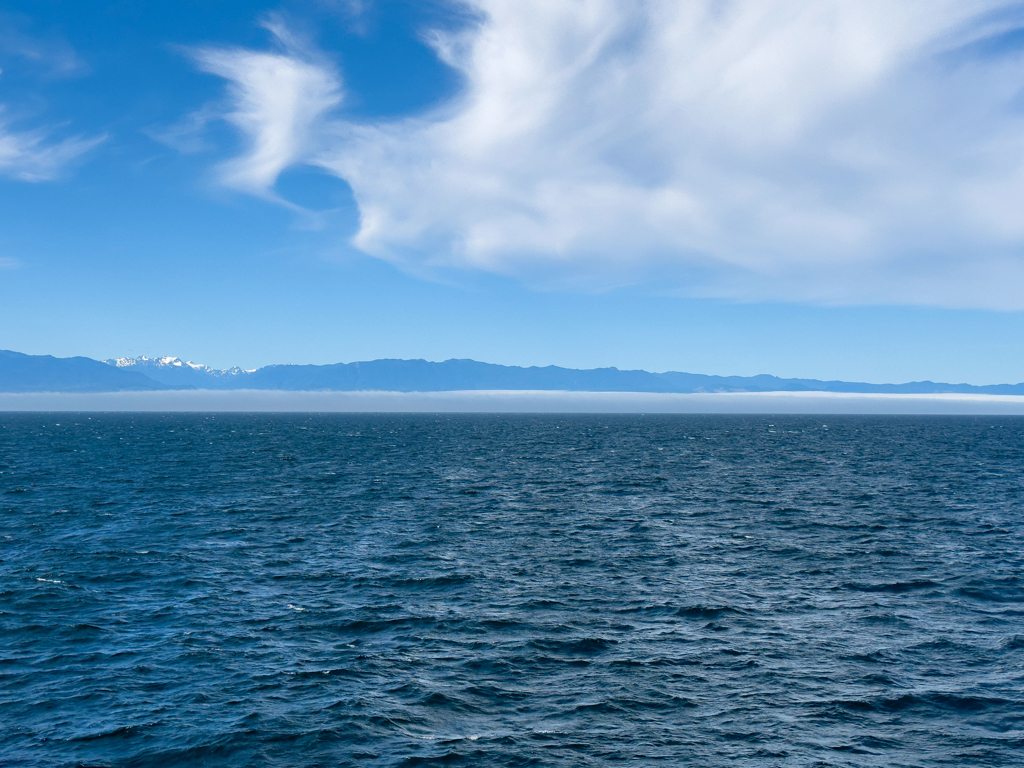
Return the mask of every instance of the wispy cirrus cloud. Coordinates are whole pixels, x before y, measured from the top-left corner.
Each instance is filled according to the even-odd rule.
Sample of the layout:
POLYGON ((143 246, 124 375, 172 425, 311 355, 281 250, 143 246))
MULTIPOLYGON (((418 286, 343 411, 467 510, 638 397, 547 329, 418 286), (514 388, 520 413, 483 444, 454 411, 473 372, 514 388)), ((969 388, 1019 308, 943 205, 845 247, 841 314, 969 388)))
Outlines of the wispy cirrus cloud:
MULTIPOLYGON (((0 104, 0 175, 31 182, 55 179, 72 162, 105 140, 105 136, 86 138, 79 136, 58 140, 52 138, 48 129, 16 129, 6 117, 4 105, 0 104)), ((87 72, 87 67, 67 41, 58 36, 35 36, 26 31, 29 24, 27 18, 0 13, 0 61, 13 60, 25 62, 44 78, 62 78, 79 76, 87 72)))
POLYGON ((248 144, 243 154, 221 165, 218 170, 220 182, 230 188, 266 197, 274 197, 273 186, 281 172, 291 165, 306 161, 319 150, 325 118, 342 102, 342 88, 340 78, 326 62, 315 57, 309 49, 291 36, 280 21, 273 19, 264 24, 283 49, 279 52, 259 52, 237 48, 207 48, 194 51, 194 59, 199 69, 229 80, 230 109, 222 116, 245 136, 248 144))
POLYGON ((148 127, 143 132, 152 139, 182 154, 195 154, 212 149, 213 145, 207 141, 204 135, 210 122, 222 117, 221 111, 214 105, 207 105, 186 115, 171 125, 157 125, 148 127))
POLYGON ((431 113, 380 123, 350 123, 330 115, 341 102, 340 78, 325 61, 294 45, 276 53, 207 48, 196 57, 201 67, 228 80, 232 107, 225 116, 250 139, 248 151, 221 167, 223 183, 266 196, 281 170, 298 162, 317 164, 349 182, 360 209, 361 224, 353 242, 365 251, 417 271, 445 268, 476 269, 517 276, 535 284, 602 288, 647 281, 680 293, 746 300, 790 300, 832 303, 900 303, 1024 310, 1024 108, 1024 3, 1001 0, 688 0, 546 2, 542 0, 465 0, 480 22, 461 30, 424 33, 441 59, 460 72, 466 85, 460 96, 431 113))
POLYGON ((53 142, 43 130, 15 131, 0 119, 0 174, 23 181, 34 182, 51 180, 59 176, 69 164, 105 140, 105 136, 89 138, 75 137, 53 142))
POLYGON ((26 62, 47 77, 60 78, 79 76, 88 72, 88 66, 77 54, 73 47, 62 36, 54 34, 35 35, 30 32, 31 22, 27 17, 8 13, 0 13, 0 55, 16 58, 26 62))

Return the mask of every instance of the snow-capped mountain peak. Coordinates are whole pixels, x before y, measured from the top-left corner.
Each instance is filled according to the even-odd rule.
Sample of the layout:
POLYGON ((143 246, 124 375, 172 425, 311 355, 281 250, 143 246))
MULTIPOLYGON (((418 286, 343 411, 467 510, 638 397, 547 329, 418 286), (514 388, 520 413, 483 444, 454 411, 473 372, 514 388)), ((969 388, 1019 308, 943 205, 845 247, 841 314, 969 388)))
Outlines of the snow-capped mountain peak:
POLYGON ((109 359, 103 362, 116 367, 135 369, 157 381, 168 384, 215 388, 227 385, 229 380, 252 372, 235 366, 227 369, 215 369, 203 364, 196 363, 173 356, 165 356, 155 357, 140 356, 109 359))
POLYGON ((106 360, 106 363, 121 368, 129 367, 146 368, 170 368, 189 369, 215 375, 226 375, 243 371, 236 366, 229 369, 215 369, 203 364, 186 361, 174 356, 166 356, 150 358, 146 356, 124 357, 106 360))

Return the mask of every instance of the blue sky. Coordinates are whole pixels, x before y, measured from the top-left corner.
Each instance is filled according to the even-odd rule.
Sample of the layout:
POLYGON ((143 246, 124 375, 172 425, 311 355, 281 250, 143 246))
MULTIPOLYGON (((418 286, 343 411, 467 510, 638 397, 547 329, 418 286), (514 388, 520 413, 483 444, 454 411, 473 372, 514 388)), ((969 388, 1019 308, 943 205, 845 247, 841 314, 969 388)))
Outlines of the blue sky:
POLYGON ((477 0, 456 3, 343 0, 298 3, 12 1, 0 15, 0 347, 31 353, 97 357, 173 354, 215 366, 337 362, 385 357, 468 357, 490 362, 896 381, 924 379, 977 383, 1024 382, 1024 4, 983 0, 648 2, 477 0))

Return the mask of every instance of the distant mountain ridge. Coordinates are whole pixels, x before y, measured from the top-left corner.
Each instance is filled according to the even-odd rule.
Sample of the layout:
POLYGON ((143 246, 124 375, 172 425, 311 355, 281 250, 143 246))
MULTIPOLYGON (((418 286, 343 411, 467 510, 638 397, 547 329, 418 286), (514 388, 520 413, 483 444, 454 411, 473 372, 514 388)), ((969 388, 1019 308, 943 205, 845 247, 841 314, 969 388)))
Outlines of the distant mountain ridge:
POLYGON ((876 384, 808 379, 785 379, 765 374, 754 376, 721 376, 676 372, 657 373, 609 368, 579 370, 553 366, 524 368, 456 359, 439 362, 388 359, 327 365, 272 365, 247 371, 237 367, 221 370, 175 357, 134 357, 98 361, 83 357, 55 358, 0 350, 0 392, 104 392, 142 390, 213 389, 376 391, 427 392, 467 390, 538 390, 673 393, 726 392, 813 391, 892 394, 935 394, 939 393, 1024 395, 1024 384, 975 385, 936 383, 928 381, 897 384, 876 384))
POLYGON ((0 351, 0 392, 82 392, 167 389, 168 387, 157 382, 138 371, 115 368, 85 357, 57 358, 50 356, 32 356, 10 351, 0 351))

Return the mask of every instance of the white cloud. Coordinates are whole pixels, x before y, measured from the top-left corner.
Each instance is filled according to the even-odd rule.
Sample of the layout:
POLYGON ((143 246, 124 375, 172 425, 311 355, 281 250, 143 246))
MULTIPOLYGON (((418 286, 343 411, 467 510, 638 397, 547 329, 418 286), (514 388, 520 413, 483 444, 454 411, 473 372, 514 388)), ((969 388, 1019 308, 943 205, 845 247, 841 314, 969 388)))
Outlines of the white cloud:
POLYGON ((230 80, 232 108, 224 117, 248 138, 249 146, 243 155, 222 165, 219 169, 221 183, 228 187, 258 195, 273 197, 272 188, 280 173, 290 165, 304 161, 315 149, 325 115, 340 104, 342 96, 340 80, 327 64, 303 53, 303 49, 279 23, 272 21, 265 24, 287 50, 277 53, 256 52, 243 49, 203 49, 195 52, 195 59, 200 69, 230 80))
POLYGON ((71 138, 58 142, 49 142, 43 131, 15 131, 10 129, 8 125, 0 121, 0 174, 24 181, 43 181, 53 179, 59 175, 66 165, 103 141, 105 137, 85 139, 79 137, 71 138))
POLYGON ((466 87, 455 100, 428 114, 385 123, 355 124, 326 118, 340 102, 340 86, 330 67, 302 52, 205 51, 203 67, 231 80, 235 109, 228 117, 252 139, 251 150, 223 168, 225 184, 265 195, 283 168, 295 162, 316 163, 349 181, 360 208, 361 226, 353 242, 365 251, 418 271, 456 267, 516 275, 534 284, 599 288, 652 280, 660 289, 745 300, 795 300, 834 303, 906 303, 1024 310, 1024 50, 1011 48, 1007 34, 1024 27, 1024 5, 995 0, 649 0, 631 4, 608 0, 465 0, 482 21, 464 31, 428 34, 438 55, 462 74, 466 87))
MULTIPOLYGON (((104 136, 87 139, 74 137, 59 141, 51 141, 44 130, 15 130, 3 117, 4 106, 0 104, 0 175, 27 181, 42 181, 56 178, 66 165, 103 141, 104 136)), ((13 56, 29 61, 50 77, 70 77, 83 74, 87 68, 67 42, 59 38, 43 39, 30 36, 20 30, 19 18, 0 13, 0 58, 13 56)))

